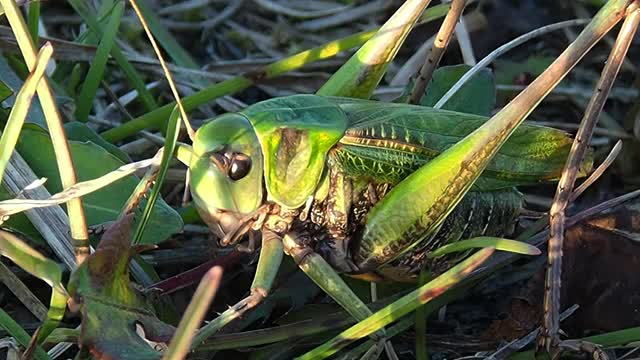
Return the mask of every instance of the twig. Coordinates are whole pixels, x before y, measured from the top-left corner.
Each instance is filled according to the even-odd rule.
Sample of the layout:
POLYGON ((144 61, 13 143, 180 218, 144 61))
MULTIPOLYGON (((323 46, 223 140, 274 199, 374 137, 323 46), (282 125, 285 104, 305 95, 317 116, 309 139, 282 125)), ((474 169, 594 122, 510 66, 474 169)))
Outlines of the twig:
POLYGON ((436 108, 441 108, 470 78, 497 58, 512 49, 534 38, 552 31, 558 30, 566 27, 579 25, 588 23, 590 19, 577 19, 573 20, 565 21, 544 26, 522 35, 511 41, 501 46, 493 51, 465 73, 443 96, 434 106, 436 108))
POLYGON ((409 98, 408 103, 413 104, 419 104, 424 94, 426 87, 439 63, 452 37, 456 24, 460 18, 465 6, 465 0, 452 0, 450 8, 431 47, 430 51, 420 70, 409 98))
POLYGON ((553 205, 550 210, 550 229, 549 248, 544 301, 544 320, 541 339, 539 345, 548 351, 557 350, 559 343, 559 315, 562 262, 562 247, 565 228, 565 212, 570 200, 580 164, 584 157, 600 112, 603 107, 627 51, 640 21, 640 13, 635 2, 627 8, 627 16, 625 20, 597 84, 595 93, 588 105, 579 130, 574 141, 559 183, 553 205))

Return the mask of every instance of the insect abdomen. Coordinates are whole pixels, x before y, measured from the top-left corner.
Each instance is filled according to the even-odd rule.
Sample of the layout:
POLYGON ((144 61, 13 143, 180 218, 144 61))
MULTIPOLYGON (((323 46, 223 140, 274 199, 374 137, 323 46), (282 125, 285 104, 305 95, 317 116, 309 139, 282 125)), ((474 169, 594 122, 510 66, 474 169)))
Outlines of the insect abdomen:
MULTIPOLYGON (((490 236, 503 237, 508 236, 513 232, 522 204, 522 194, 514 189, 496 191, 478 192, 469 192, 445 220, 437 232, 433 236, 428 236, 422 240, 409 238, 387 244, 388 252, 398 252, 398 256, 383 267, 387 269, 391 268, 396 279, 400 273, 407 277, 413 277, 423 266, 429 266, 430 270, 438 273, 438 264, 444 263, 439 259, 431 260, 427 259, 428 253, 448 243, 480 236, 490 236), (401 249, 407 249, 402 254, 401 249)), ((356 262, 371 258, 372 245, 365 242, 360 242, 354 252, 356 262)), ((363 269, 363 271, 372 271, 377 269, 363 269)))

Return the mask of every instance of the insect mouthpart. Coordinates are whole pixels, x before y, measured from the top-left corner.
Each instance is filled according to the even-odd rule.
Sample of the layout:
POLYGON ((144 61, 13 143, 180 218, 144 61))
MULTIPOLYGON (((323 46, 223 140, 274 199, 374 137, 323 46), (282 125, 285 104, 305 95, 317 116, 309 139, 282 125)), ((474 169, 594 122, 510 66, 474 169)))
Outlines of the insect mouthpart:
POLYGON ((235 224, 230 227, 230 223, 225 224, 226 230, 221 223, 219 223, 220 227, 224 234, 220 241, 221 246, 225 246, 237 243, 245 234, 251 230, 260 230, 270 210, 270 204, 263 204, 255 211, 240 218, 235 214, 224 211, 219 212, 228 220, 230 220, 232 216, 235 220, 235 224))

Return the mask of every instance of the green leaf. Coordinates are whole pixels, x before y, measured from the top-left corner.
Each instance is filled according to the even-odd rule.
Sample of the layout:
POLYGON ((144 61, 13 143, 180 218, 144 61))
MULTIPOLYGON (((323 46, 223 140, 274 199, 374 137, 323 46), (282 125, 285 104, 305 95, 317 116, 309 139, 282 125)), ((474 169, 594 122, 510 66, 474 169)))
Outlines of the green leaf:
POLYGON ((7 86, 4 82, 0 81, 0 102, 2 102, 4 101, 13 94, 13 90, 7 86))
MULTIPOLYGON (((45 186, 52 193, 57 193, 62 189, 50 138, 47 132, 35 125, 29 124, 23 129, 17 148, 20 153, 38 176, 49 178, 45 186)), ((139 181, 136 177, 130 176, 82 198, 85 209, 87 224, 91 226, 115 220, 119 215, 122 208, 139 181)), ((91 142, 85 142, 69 141, 70 150, 79 182, 96 178, 116 169, 125 163, 99 146, 91 142)), ((142 239, 141 243, 159 243, 179 231, 183 225, 182 221, 177 212, 161 200, 155 206, 151 216, 149 230, 142 239)), ((142 207, 147 202, 143 200, 142 207)))
POLYGON ((529 74, 532 78, 541 74, 554 60, 552 57, 542 56, 533 56, 526 59, 526 61, 520 62, 509 60, 495 60, 495 79, 497 84, 512 84, 516 81, 517 77, 523 74, 529 74))
POLYGON ((73 121, 64 124, 64 129, 68 140, 73 140, 81 142, 85 142, 89 141, 101 147, 125 163, 131 162, 130 157, 116 146, 103 139, 99 134, 82 122, 73 121))
POLYGON ((129 264, 132 255, 150 246, 130 246, 131 236, 132 216, 128 215, 115 223, 105 233, 97 249, 73 273, 70 278, 68 288, 75 307, 79 306, 82 316, 80 345, 89 348, 92 354, 98 358, 103 358, 124 360, 131 359, 152 360, 159 359, 161 354, 150 346, 144 339, 165 342, 170 339, 175 329, 157 318, 153 311, 153 307, 132 287, 129 272, 129 264), (136 333, 136 328, 139 324, 144 331, 145 339, 136 333))
MULTIPOLYGON (((491 111, 494 107, 496 102, 496 89, 493 76, 489 69, 483 69, 463 85, 460 89, 442 108, 462 113, 467 113, 485 116, 490 115, 491 111)), ((456 65, 438 68, 434 73, 432 79, 425 90, 425 96, 422 98, 421 105, 428 107, 433 107, 438 101, 470 68, 468 65, 456 65)), ((409 95, 413 88, 414 84, 414 79, 405 88, 401 96, 393 101, 395 103, 406 103, 409 95)))
MULTIPOLYGON (((458 92, 443 106, 443 109, 486 116, 490 115, 496 101, 496 91, 493 77, 491 71, 485 68, 478 73, 462 86, 458 92)), ((442 96, 471 68, 467 65, 457 65, 453 66, 441 67, 434 72, 432 80, 427 87, 425 95, 420 104, 424 106, 433 107, 442 96)))

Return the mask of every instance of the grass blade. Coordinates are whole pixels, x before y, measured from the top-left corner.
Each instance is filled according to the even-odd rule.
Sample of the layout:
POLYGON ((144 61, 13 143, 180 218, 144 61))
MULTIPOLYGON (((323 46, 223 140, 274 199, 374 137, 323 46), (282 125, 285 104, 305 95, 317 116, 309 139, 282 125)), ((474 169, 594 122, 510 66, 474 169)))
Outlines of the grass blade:
MULTIPOLYGON (((361 45, 374 36, 378 29, 373 29, 348 36, 293 55, 268 65, 258 70, 226 80, 188 96, 183 99, 185 109, 188 111, 219 97, 243 90, 266 79, 270 79, 297 69, 314 62, 330 58, 340 53, 361 45)), ((162 126, 173 109, 176 102, 172 102, 117 127, 106 131, 100 134, 108 141, 114 143, 145 129, 154 129, 162 126)), ((444 16, 449 6, 440 5, 427 10, 421 18, 424 24, 444 16)), ((68 0, 74 2, 79 0, 68 0)))
POLYGON ((218 267, 214 267, 204 276, 194 294, 190 303, 183 316, 167 351, 163 357, 166 360, 175 360, 184 359, 190 348, 198 327, 203 320, 207 310, 218 289, 222 275, 222 268, 218 267))
POLYGON ((371 316, 346 330, 326 343, 298 358, 300 360, 310 360, 323 359, 330 356, 354 341, 371 334, 383 327, 399 319, 414 310, 419 306, 432 300, 463 279, 484 262, 494 252, 494 248, 487 248, 479 251, 467 259, 433 280, 391 304, 378 311, 371 316))
POLYGON ((147 202, 141 219, 133 237, 132 244, 138 244, 142 238, 144 231, 149 219, 155 203, 160 193, 161 188, 170 165, 177 142, 177 140, 180 130, 180 113, 176 106, 169 119, 168 130, 162 155, 162 160, 149 198, 147 202))
POLYGON ((199 69, 200 67, 191 57, 188 52, 184 50, 170 33, 166 30, 166 26, 161 21, 143 0, 134 0, 143 16, 145 20, 148 24, 153 34, 158 40, 158 41, 169 55, 176 63, 178 65, 189 68, 199 69))
POLYGON ((388 65, 393 59, 419 16, 428 5, 431 0, 407 0, 378 31, 374 37, 369 40, 316 92, 320 95, 365 98, 369 98, 385 73, 388 65))
POLYGON ((493 247, 497 250, 527 255, 538 255, 542 253, 537 247, 520 241, 494 237, 478 237, 471 239, 463 240, 448 244, 441 247, 429 254, 428 257, 437 257, 455 252, 460 252, 475 248, 493 247))
POLYGON ((77 120, 84 122, 88 121, 88 117, 98 88, 103 77, 107 62, 115 42, 124 8, 124 2, 117 2, 114 7, 99 44, 94 58, 81 89, 79 96, 76 102, 77 108, 75 113, 77 120))
MULTIPOLYGON (((153 95, 150 93, 141 77, 130 62, 126 58, 118 46, 114 46, 111 51, 112 56, 138 94, 143 105, 151 112, 159 106, 154 99, 153 95)), ((87 2, 79 0, 68 0, 69 3, 83 20, 91 31, 98 37, 102 36, 102 30, 98 21, 91 10, 87 9, 87 2)))
POLYGON ((36 60, 36 67, 26 80, 23 86, 17 94, 15 103, 11 110, 5 129, 0 138, 0 179, 2 179, 8 162, 18 140, 20 132, 30 107, 39 82, 43 75, 53 51, 51 44, 47 43, 41 49, 36 60))
POLYGON ((66 308, 67 293, 61 283, 62 275, 62 269, 54 262, 45 257, 14 235, 6 231, 0 230, 0 254, 10 259, 24 270, 44 281, 52 287, 52 293, 49 310, 47 314, 47 318, 43 324, 38 335, 38 343, 41 343, 58 325, 64 315, 66 308))
MULTIPOLYGON (((4 310, 0 308, 0 326, 4 329, 21 345, 26 348, 28 348, 30 344, 30 337, 26 331, 7 314, 4 310)), ((34 355, 37 360, 52 360, 49 356, 40 346, 36 346, 35 350, 34 355)))
POLYGON ((30 34, 35 44, 39 44, 39 29, 40 7, 40 1, 34 1, 29 4, 28 13, 28 26, 30 34))
MULTIPOLYGON (((62 120, 52 91, 47 80, 43 79, 36 90, 40 99, 54 147, 56 159, 60 174, 62 184, 66 188, 73 186, 77 181, 68 145, 62 124, 62 120)), ((36 52, 23 17, 14 0, 0 0, 0 3, 3 7, 10 25, 15 35, 22 54, 29 69, 33 71, 36 65, 36 52)), ((74 242, 76 261, 81 264, 89 253, 89 245, 87 228, 83 206, 80 199, 73 199, 67 203, 67 210, 69 217, 71 236, 74 242)))

